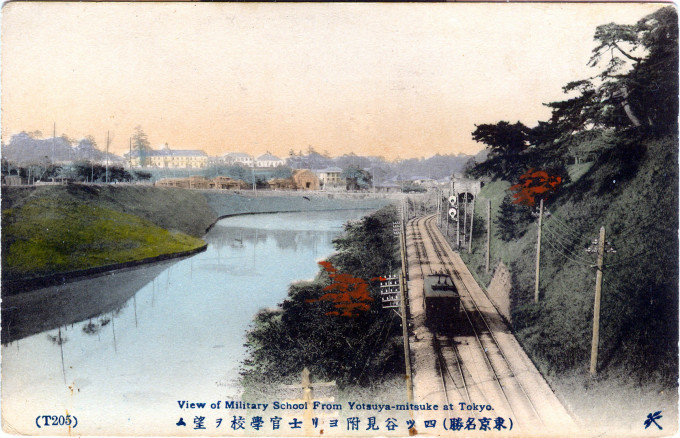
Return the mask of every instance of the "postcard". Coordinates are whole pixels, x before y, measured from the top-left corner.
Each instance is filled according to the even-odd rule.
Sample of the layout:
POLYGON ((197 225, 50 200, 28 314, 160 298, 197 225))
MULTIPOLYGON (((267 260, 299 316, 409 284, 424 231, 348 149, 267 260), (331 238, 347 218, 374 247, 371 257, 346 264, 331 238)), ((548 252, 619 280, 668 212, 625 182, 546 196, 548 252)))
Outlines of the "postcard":
POLYGON ((678 11, 668 3, 203 3, 9 2, 2 8, 1 157, 2 194, 1 415, 5 434, 40 436, 409 436, 468 437, 674 436, 678 431, 678 11))

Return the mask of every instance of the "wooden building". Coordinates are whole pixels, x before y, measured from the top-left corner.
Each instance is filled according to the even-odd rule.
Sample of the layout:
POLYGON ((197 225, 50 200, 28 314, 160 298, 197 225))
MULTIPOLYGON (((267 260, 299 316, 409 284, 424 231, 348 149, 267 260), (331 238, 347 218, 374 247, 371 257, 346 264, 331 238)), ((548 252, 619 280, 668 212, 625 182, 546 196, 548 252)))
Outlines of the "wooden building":
POLYGON ((318 178, 315 173, 310 170, 306 169, 301 169, 293 171, 292 178, 295 184, 295 188, 298 190, 307 190, 305 191, 319 190, 320 186, 320 182, 318 178))

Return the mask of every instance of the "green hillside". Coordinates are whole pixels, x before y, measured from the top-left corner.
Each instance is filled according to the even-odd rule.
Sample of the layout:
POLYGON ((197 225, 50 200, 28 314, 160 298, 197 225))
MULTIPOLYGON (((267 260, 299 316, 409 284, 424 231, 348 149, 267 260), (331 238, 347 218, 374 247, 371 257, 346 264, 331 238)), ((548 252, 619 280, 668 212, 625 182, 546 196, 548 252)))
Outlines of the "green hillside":
POLYGON ((49 199, 39 198, 29 201, 20 207, 3 211, 3 242, 8 250, 3 253, 3 277, 7 280, 53 274, 114 264, 196 249, 204 245, 203 241, 180 232, 172 232, 159 227, 149 221, 134 215, 95 205, 64 205, 49 199))
MULTIPOLYGON (((602 297, 600 367, 605 374, 611 369, 635 374, 639 377, 674 382, 677 375, 678 253, 677 138, 646 141, 634 146, 636 159, 631 161, 632 151, 615 144, 579 179, 573 182, 545 206, 550 213, 543 221, 540 296, 539 304, 533 304, 537 222, 517 223, 518 232, 525 232, 521 238, 507 242, 501 240, 495 232, 497 227, 492 224, 491 266, 502 260, 510 268, 512 275, 512 323, 517 336, 544 373, 548 374, 587 367, 590 351, 595 281, 595 255, 585 251, 593 239, 598 238, 599 228, 605 226, 607 240, 615 247, 616 253, 606 253, 602 297)), ((473 254, 462 253, 483 284, 489 284, 491 274, 484 274, 484 240, 482 233, 474 238, 473 254)), ((510 184, 500 181, 485 185, 479 197, 492 200, 492 223, 498 220, 501 211, 497 208, 510 184)), ((475 221, 483 222, 485 214, 484 202, 477 203, 475 221)))
MULTIPOLYGON (((608 251, 604 257, 598 366, 600 378, 630 376, 635 380, 660 383, 670 388, 677 385, 678 370, 678 99, 678 23, 674 7, 663 7, 632 25, 609 24, 597 27, 591 65, 602 68, 600 76, 566 84, 567 100, 545 104, 552 109, 552 118, 532 128, 516 123, 479 124, 471 135, 490 149, 489 159, 468 169, 469 176, 491 179, 478 197, 492 199, 492 267, 502 260, 509 267, 512 276, 511 309, 513 331, 545 376, 589 369, 596 270, 596 254, 586 251, 598 237, 601 226, 605 228, 608 251), (535 215, 539 199, 543 199, 546 209, 542 228, 540 301, 534 304, 537 221, 535 215), (640 56, 628 57, 626 50, 640 50, 640 56)), ((462 253, 482 284, 488 285, 491 277, 484 269, 486 202, 477 202, 473 254, 462 253)))
POLYGON ((157 189, 150 187, 104 187, 73 185, 69 186, 48 186, 20 189, 4 188, 3 193, 2 226, 2 282, 111 265, 201 248, 205 243, 199 238, 216 217, 201 195, 185 191, 157 189))

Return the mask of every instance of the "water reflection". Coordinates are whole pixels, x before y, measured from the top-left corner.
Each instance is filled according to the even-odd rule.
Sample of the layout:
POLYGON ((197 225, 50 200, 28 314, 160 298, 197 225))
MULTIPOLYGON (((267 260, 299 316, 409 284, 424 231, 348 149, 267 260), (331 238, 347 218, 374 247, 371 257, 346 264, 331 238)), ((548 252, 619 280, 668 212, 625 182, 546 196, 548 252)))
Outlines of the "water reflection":
POLYGON ((174 262, 162 262, 140 268, 120 270, 87 279, 41 289, 13 296, 3 297, 2 310, 2 329, 1 334, 2 343, 6 344, 31 335, 78 322, 121 308, 136 293, 174 262))
POLYGON ((228 228, 223 228, 223 232, 214 240, 210 240, 217 250, 221 250, 228 246, 231 248, 242 248, 245 244, 254 247, 259 243, 264 243, 270 239, 274 239, 277 249, 307 250, 317 253, 317 248, 320 241, 327 241, 338 232, 326 231, 300 231, 293 233, 283 230, 263 230, 234 227, 228 228))
POLYGON ((316 261, 332 252, 332 240, 341 230, 345 220, 362 216, 363 212, 347 212, 262 215, 228 218, 221 221, 207 235, 207 251, 182 260, 145 266, 12 297, 7 308, 3 302, 3 333, 2 366, 3 416, 19 423, 32 424, 22 408, 27 403, 43 412, 68 409, 91 414, 99 421, 102 405, 109 407, 111 421, 117 420, 121 424, 133 424, 134 417, 154 419, 161 408, 172 408, 172 398, 238 396, 238 365, 244 354, 244 334, 253 317, 260 308, 274 306, 284 298, 291 281, 313 277, 319 271, 316 261), (77 398, 68 397, 64 384, 79 390, 77 398))

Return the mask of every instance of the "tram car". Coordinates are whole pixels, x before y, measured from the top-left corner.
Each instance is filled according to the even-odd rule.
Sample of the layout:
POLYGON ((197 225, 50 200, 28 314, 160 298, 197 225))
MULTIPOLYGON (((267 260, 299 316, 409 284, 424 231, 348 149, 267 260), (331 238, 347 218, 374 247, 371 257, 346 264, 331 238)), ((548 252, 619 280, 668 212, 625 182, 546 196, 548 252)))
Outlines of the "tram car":
POLYGON ((424 293, 426 325, 433 330, 444 330, 452 328, 459 312, 460 306, 460 296, 457 289, 449 275, 443 272, 436 272, 436 273, 426 276, 424 282, 424 293))

